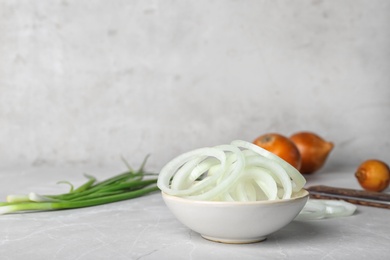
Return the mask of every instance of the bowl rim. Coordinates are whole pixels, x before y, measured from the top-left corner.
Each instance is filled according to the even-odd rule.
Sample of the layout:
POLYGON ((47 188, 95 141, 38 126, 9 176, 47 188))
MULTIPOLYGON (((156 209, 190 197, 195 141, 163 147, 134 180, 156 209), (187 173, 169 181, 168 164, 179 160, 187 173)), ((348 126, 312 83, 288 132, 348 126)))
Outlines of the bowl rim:
POLYGON ((161 191, 162 196, 163 198, 167 198, 173 201, 196 204, 211 205, 233 205, 237 206, 252 205, 275 205, 289 203, 294 201, 303 199, 307 197, 309 197, 309 192, 305 189, 302 188, 299 192, 298 190, 298 195, 289 199, 264 200, 260 201, 209 201, 195 200, 183 197, 176 196, 167 194, 163 191, 161 191))

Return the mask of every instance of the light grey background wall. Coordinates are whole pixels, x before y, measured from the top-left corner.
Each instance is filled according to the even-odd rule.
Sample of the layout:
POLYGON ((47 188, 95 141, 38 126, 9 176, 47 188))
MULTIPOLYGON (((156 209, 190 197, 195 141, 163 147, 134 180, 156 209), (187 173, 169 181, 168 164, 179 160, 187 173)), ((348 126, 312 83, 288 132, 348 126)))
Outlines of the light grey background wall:
POLYGON ((294 1, 234 0, 51 0, 29 1, 0 0, 0 165, 54 165, 87 163, 105 165, 120 163, 121 154, 136 166, 146 154, 151 154, 149 166, 157 170, 171 158, 185 151, 198 147, 227 143, 234 139, 252 140, 264 132, 279 132, 286 135, 302 130, 314 131, 337 144, 326 167, 338 167, 357 164, 362 160, 373 157, 390 162, 390 0, 298 0, 294 1))

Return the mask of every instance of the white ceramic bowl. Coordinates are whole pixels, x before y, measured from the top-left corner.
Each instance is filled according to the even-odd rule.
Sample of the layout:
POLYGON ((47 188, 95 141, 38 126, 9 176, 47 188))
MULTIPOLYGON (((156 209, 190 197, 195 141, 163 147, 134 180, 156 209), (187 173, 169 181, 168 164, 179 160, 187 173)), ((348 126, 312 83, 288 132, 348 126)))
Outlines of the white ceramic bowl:
POLYGON ((218 242, 227 243, 250 243, 262 241, 270 234, 282 228, 291 222, 299 213, 307 202, 309 194, 306 190, 302 190, 295 197, 285 200, 246 202, 224 202, 196 201, 169 195, 162 192, 162 196, 167 206, 180 222, 206 239, 218 242))

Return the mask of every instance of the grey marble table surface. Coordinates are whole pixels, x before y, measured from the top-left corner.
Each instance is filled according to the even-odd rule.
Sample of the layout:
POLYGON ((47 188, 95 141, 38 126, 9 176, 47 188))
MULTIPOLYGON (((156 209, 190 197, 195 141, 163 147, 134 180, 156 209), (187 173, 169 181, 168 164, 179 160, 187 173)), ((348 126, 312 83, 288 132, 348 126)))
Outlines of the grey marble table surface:
MULTIPOLYGON (((140 198, 94 207, 57 211, 0 215, 0 255, 2 260, 11 259, 154 259, 225 259, 325 259, 386 259, 390 253, 390 210, 363 206, 359 206, 355 215, 349 217, 308 221, 294 221, 279 231, 271 235, 264 241, 259 243, 235 245, 212 242, 204 239, 198 234, 188 229, 176 220, 165 205, 160 194, 158 192, 140 198)), ((68 190, 68 186, 55 183, 60 180, 67 180, 77 185, 85 181, 82 173, 86 172, 95 175, 99 180, 121 172, 117 167, 92 167, 84 165, 69 167, 0 167, 0 193, 2 202, 8 194, 35 192, 46 194, 58 193, 68 190)), ((319 184, 360 189, 353 175, 354 168, 326 169, 307 177, 307 186, 319 184)))

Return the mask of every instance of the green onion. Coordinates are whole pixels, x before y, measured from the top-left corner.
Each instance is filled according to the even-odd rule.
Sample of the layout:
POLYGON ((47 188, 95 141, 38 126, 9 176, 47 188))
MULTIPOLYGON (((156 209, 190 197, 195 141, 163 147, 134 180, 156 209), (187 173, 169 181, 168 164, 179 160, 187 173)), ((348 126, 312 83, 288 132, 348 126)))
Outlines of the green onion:
POLYGON ((144 171, 144 167, 147 159, 146 157, 139 170, 135 171, 128 167, 128 171, 112 177, 101 182, 96 182, 96 178, 89 175, 84 175, 89 180, 75 190, 70 182, 63 181, 58 183, 67 183, 72 187, 68 193, 53 195, 41 195, 36 193, 32 193, 25 195, 7 195, 7 202, 0 202, 0 215, 10 213, 32 211, 39 211, 71 209, 94 206, 136 198, 160 190, 157 186, 157 174, 151 174, 144 171))

